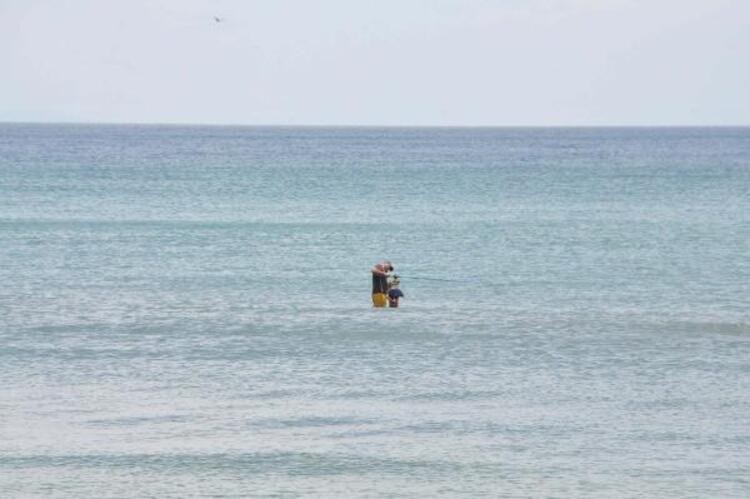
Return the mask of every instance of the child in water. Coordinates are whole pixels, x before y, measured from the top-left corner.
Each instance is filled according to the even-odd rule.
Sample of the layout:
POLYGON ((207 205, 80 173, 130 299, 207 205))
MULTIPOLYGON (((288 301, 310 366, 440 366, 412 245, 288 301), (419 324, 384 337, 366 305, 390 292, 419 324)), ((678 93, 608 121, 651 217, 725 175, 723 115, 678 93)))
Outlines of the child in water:
POLYGON ((404 296, 403 292, 399 288, 400 281, 398 276, 394 276, 390 284, 388 294, 388 302, 390 308, 397 308, 399 305, 399 298, 403 298, 404 296))

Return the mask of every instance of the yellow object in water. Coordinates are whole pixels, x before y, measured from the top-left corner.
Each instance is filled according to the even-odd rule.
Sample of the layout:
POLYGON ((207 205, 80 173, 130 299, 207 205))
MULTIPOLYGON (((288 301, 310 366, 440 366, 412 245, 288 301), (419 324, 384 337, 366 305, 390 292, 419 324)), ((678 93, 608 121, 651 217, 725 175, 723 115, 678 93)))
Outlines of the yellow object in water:
POLYGON ((385 307, 387 302, 386 295, 383 293, 374 293, 372 294, 372 298, 373 306, 376 307, 385 307))

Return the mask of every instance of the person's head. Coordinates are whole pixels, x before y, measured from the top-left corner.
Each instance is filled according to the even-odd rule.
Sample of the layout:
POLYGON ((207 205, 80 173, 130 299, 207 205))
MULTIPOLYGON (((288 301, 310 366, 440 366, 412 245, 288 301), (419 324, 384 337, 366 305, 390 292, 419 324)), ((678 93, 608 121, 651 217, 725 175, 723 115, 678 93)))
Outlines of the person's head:
POLYGON ((394 271, 395 269, 391 262, 389 261, 384 261, 383 263, 384 269, 385 271, 390 272, 394 271))

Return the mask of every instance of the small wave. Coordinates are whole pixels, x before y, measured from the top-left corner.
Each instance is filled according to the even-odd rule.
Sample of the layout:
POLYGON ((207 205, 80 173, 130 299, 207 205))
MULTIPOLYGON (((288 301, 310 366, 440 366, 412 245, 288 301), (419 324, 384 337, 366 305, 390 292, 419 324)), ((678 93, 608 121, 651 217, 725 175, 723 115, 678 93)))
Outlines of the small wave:
POLYGON ((422 475, 430 473, 440 474, 449 471, 457 471, 458 463, 440 460, 416 459, 391 459, 352 454, 331 453, 283 452, 261 452, 257 453, 184 454, 85 454, 0 456, 0 467, 8 469, 33 469, 53 467, 114 469, 118 468, 174 472, 180 470, 198 470, 203 473, 219 470, 240 470, 244 473, 279 473, 289 475, 322 476, 348 474, 378 474, 412 476, 418 471, 422 475))
POLYGON ((696 321, 670 321, 659 324, 659 328, 663 330, 688 333, 704 334, 708 333, 715 334, 742 336, 750 336, 750 323, 741 322, 705 321, 700 320, 696 321))
POLYGON ((353 417, 333 417, 312 416, 289 419, 276 419, 276 418, 257 420, 251 423, 252 426, 260 426, 266 428, 301 428, 318 427, 341 426, 363 426, 373 424, 374 420, 351 418, 353 417))
POLYGON ((176 423, 189 421, 189 417, 182 415, 165 415, 163 416, 134 416, 128 417, 106 418, 94 419, 86 421, 85 424, 89 426, 106 427, 137 426, 147 424, 176 423))

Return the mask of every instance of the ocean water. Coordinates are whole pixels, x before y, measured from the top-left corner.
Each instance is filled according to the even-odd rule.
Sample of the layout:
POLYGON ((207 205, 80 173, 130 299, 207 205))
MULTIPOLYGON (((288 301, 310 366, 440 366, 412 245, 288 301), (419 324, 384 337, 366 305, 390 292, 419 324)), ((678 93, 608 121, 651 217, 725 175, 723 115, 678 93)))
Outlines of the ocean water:
POLYGON ((0 491, 1 497, 246 497, 250 496, 429 497, 749 497, 750 481, 750 128, 473 129, 188 127, 1 124, 0 133, 0 491), (384 257, 393 261, 406 296, 400 309, 371 309, 369 268, 384 257))

